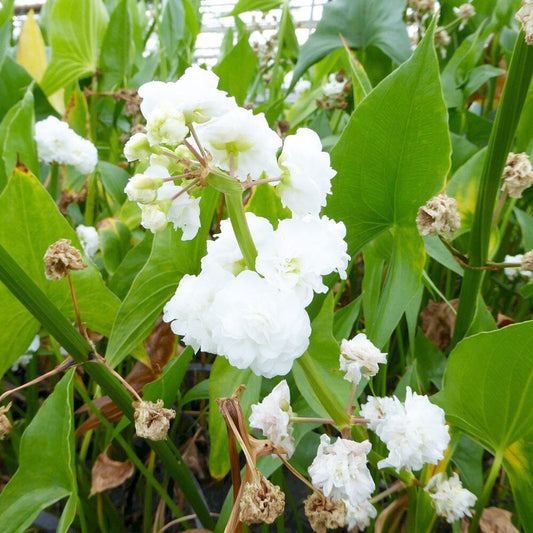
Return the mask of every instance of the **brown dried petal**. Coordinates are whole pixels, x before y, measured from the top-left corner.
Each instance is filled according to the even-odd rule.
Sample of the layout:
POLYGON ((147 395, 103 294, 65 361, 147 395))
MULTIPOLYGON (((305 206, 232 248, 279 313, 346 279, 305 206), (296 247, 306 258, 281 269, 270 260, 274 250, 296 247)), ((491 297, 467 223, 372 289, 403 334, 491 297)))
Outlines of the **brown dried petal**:
POLYGON ((102 452, 97 458, 91 472, 91 489, 89 497, 101 492, 119 486, 134 474, 134 465, 129 460, 124 462, 115 461, 109 458, 106 452, 102 452))
POLYGON ((10 421, 6 415, 6 413, 10 410, 12 403, 11 405, 11 401, 7 406, 0 406, 0 440, 4 440, 7 435, 11 432, 12 428, 10 421))
POLYGON ((451 235, 460 227, 460 218, 457 206, 457 202, 454 198, 448 197, 444 192, 428 200, 425 206, 419 208, 416 220, 418 230, 421 236, 436 235, 447 233, 451 235))
POLYGON ((324 533, 329 529, 334 529, 344 527, 346 515, 346 507, 343 501, 334 502, 318 493, 314 492, 305 500, 304 505, 305 513, 313 530, 318 533, 324 533))
POLYGON ((48 280, 59 280, 63 278, 72 270, 81 270, 88 267, 83 261, 81 254, 75 247, 70 246, 71 241, 68 239, 61 239, 49 246, 44 256, 45 268, 45 275, 48 280))
POLYGON ((519 531, 511 522, 512 513, 506 510, 494 507, 484 508, 480 521, 480 529, 481 533, 519 533, 519 531))
POLYGON ((502 177, 503 183, 502 190, 507 192, 511 198, 520 198, 524 190, 533 184, 533 174, 531 162, 527 153, 520 153, 516 154, 511 152, 508 156, 502 177))
POLYGON ((260 480, 260 484, 249 482, 245 483, 240 503, 240 509, 239 520, 244 523, 249 524, 263 523, 271 524, 283 513, 285 505, 285 495, 278 486, 274 485, 259 472, 260 480))
POLYGON ((158 400, 157 403, 146 401, 134 402, 133 406, 135 409, 134 417, 135 421, 135 428, 137 436, 155 441, 164 440, 168 432, 170 425, 170 420, 174 418, 176 414, 174 410, 163 408, 163 400, 158 400))
POLYGON ((523 255, 520 269, 523 271, 533 271, 533 250, 529 251, 523 255))
MULTIPOLYGON (((445 302, 441 302, 437 303, 429 300, 427 307, 420 314, 422 324, 421 325, 423 332, 430 341, 441 349, 444 349, 449 346, 455 325, 455 314, 445 302)), ((455 299, 450 302, 455 309, 458 305, 458 300, 455 299)))

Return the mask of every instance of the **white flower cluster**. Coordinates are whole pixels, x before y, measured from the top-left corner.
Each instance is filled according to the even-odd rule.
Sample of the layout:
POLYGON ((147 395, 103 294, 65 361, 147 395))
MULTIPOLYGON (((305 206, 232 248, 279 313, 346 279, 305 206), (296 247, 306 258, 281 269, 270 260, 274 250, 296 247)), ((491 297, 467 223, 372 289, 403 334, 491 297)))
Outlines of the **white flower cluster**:
POLYGON ((171 323, 172 330, 183 337, 183 341, 194 348, 226 356, 231 364, 239 369, 250 368, 255 373, 269 378, 289 373, 295 359, 302 355, 308 345, 311 330, 309 318, 305 310, 315 292, 326 292, 321 276, 337 271, 344 279, 349 258, 346 252, 347 246, 344 240, 345 226, 329 219, 309 216, 301 218, 282 220, 275 231, 266 219, 247 213, 246 218, 257 249, 256 272, 245 269, 243 256, 229 220, 223 221, 218 239, 207 243, 207 254, 202 260, 202 272, 197 276, 187 275, 183 277, 174 296, 164 307, 164 320, 171 323))
POLYGON ((194 66, 187 69, 179 81, 166 83, 155 81, 144 84, 138 90, 142 99, 141 110, 146 120, 146 133, 136 133, 126 144, 124 151, 127 161, 140 161, 141 171, 131 178, 125 190, 130 200, 138 202, 142 212, 142 225, 154 232, 161 230, 170 222, 184 231, 184 239, 193 239, 199 226, 199 205, 191 191, 186 191, 173 184, 177 180, 186 180, 222 171, 242 183, 266 178, 277 183, 276 190, 285 206, 298 216, 309 214, 318 215, 331 191, 331 180, 335 173, 331 168, 329 154, 323 152, 319 137, 313 130, 302 128, 286 139, 279 159, 278 152, 282 146, 282 139, 269 127, 264 115, 238 106, 233 98, 217 88, 219 78, 212 72, 194 66))
POLYGON ((475 505, 477 498, 475 495, 463 487, 458 475, 455 472, 452 477, 448 478, 441 472, 430 479, 425 489, 429 493, 435 507, 437 515, 445 518, 449 524, 466 516, 472 517, 470 509, 475 505))
POLYGON ((417 471, 422 468, 425 463, 435 464, 442 459, 450 439, 448 427, 445 423, 444 412, 441 408, 431 403, 428 397, 414 393, 407 386, 405 403, 401 403, 397 397, 369 397, 366 404, 361 406, 360 415, 369 420, 368 428, 376 432, 382 441, 386 444, 389 451, 389 456, 377 463, 379 468, 393 467, 398 470, 404 467, 417 471))
POLYGON ((275 386, 271 393, 264 398, 262 402, 251 406, 252 413, 249 419, 250 427, 262 430, 263 434, 269 439, 273 441, 275 445, 282 447, 286 450, 289 459, 293 454, 295 449, 293 433, 293 427, 290 422, 290 418, 293 414, 290 404, 290 391, 286 380, 282 380, 279 384, 275 386))
POLYGON ((47 164, 54 163, 70 165, 77 169, 81 174, 88 174, 94 171, 98 160, 97 150, 93 144, 88 140, 81 137, 72 130, 66 122, 61 121, 54 116, 50 116, 45 119, 36 123, 34 139, 36 141, 39 159, 47 164))
POLYGON ((358 385, 363 375, 366 379, 376 375, 378 371, 378 363, 386 364, 386 353, 381 353, 379 349, 369 340, 365 334, 361 333, 350 340, 343 339, 341 343, 340 369, 346 372, 344 379, 358 385))
POLYGON ((368 500, 375 487, 373 479, 367 466, 367 455, 371 449, 371 445, 368 440, 361 442, 340 438, 338 438, 333 445, 327 435, 321 435, 321 440, 316 456, 308 470, 312 480, 312 484, 334 502, 343 501, 347 508, 346 524, 350 530, 356 526, 362 529, 368 526, 371 519, 377 515, 377 511, 368 500))

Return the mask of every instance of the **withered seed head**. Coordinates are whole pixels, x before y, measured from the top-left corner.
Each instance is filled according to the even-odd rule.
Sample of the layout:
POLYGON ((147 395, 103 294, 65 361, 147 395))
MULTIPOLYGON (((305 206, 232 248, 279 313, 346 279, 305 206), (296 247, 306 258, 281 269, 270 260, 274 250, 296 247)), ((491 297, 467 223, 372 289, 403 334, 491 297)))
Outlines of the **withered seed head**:
POLYGON ((135 428, 137 436, 155 441, 163 440, 166 438, 170 425, 170 420, 174 418, 176 414, 174 410, 163 408, 163 400, 160 399, 155 403, 148 401, 133 402, 134 410, 135 428))
POLYGON ((313 530, 318 533, 325 533, 329 529, 334 529, 344 527, 346 515, 346 507, 343 501, 334 502, 315 491, 305 500, 304 505, 305 513, 313 530))
POLYGON ((12 426, 8 418, 5 413, 9 411, 11 406, 11 402, 6 406, 0 406, 0 440, 4 440, 7 435, 11 432, 12 426))
POLYGON ((251 482, 245 484, 240 502, 240 509, 239 520, 247 524, 265 523, 271 524, 283 513, 285 505, 285 495, 278 486, 274 485, 259 472, 260 480, 259 484, 251 482))
POLYGON ((48 280, 59 280, 63 278, 72 270, 81 270, 88 267, 83 261, 81 254, 76 248, 70 245, 71 241, 68 239, 61 239, 49 246, 44 256, 45 268, 45 275, 48 280))

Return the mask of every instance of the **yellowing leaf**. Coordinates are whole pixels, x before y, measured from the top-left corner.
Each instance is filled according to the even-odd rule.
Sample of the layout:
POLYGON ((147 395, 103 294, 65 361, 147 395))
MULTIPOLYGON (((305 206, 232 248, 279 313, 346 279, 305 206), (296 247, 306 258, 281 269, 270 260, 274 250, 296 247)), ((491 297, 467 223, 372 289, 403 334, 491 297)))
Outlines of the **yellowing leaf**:
POLYGON ((16 61, 27 70, 36 81, 40 82, 43 76, 47 66, 47 60, 44 41, 39 27, 35 20, 33 10, 30 10, 22 27, 18 43, 16 57, 16 61))

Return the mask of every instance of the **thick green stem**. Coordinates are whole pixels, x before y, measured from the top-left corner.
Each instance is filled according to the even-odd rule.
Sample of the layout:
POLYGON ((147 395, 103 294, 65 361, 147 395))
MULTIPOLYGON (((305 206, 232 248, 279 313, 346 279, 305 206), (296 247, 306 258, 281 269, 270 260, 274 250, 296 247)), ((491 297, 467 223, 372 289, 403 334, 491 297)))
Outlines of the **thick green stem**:
MULTIPOLYGON (((475 213, 471 231, 468 257, 471 266, 483 266, 488 258, 491 227, 496 198, 501 185, 501 177, 508 154, 511 148, 523 105, 526 97, 533 70, 533 47, 525 44, 523 31, 521 31, 517 39, 497 113, 492 129, 485 161, 479 185, 475 213)), ((464 337, 474 317, 483 278, 483 271, 467 269, 464 275, 452 346, 464 337)))
POLYGON ((479 522, 484 508, 488 505, 493 488, 501 468, 503 457, 503 453, 497 452, 487 478, 484 485, 482 493, 476 504, 476 510, 471 522, 469 529, 469 533, 476 533, 479 528, 479 522))
POLYGON ((50 179, 48 189, 49 193, 55 202, 59 199, 60 195, 59 172, 59 163, 52 163, 50 167, 50 179))
POLYGON ((323 379, 310 354, 306 352, 295 361, 303 370, 308 381, 323 406, 339 428, 350 427, 350 415, 345 411, 345 407, 341 404, 329 388, 323 379))
MULTIPOLYGON (((84 363, 88 362, 93 351, 91 346, 87 342, 55 305, 16 262, 0 244, 0 280, 21 302, 33 315, 65 349, 77 363, 84 363)), ((214 522, 194 483, 191 475, 178 452, 168 439, 165 441, 147 441, 163 463, 165 467, 185 495, 188 501, 205 527, 210 529, 214 529, 214 522)), ((133 420, 134 411, 132 405, 132 399, 123 386, 102 364, 94 362, 83 367, 90 376, 112 400, 128 419, 133 420)))
POLYGON ((257 251, 254 243, 246 220, 242 199, 242 193, 240 192, 226 192, 225 197, 230 220, 240 249, 243 255, 247 268, 251 270, 255 270, 255 260, 257 256, 257 251))

